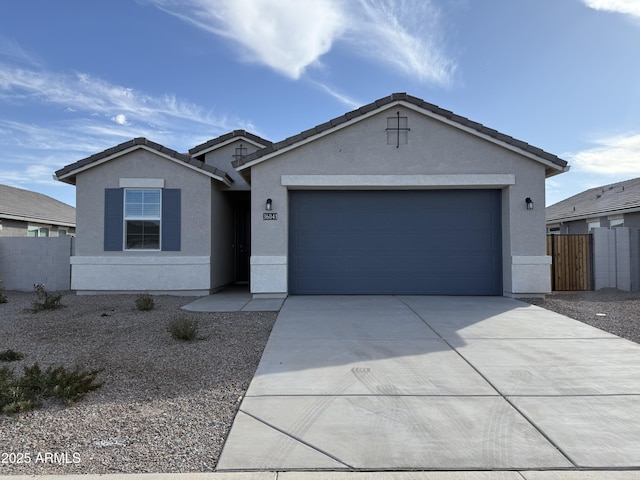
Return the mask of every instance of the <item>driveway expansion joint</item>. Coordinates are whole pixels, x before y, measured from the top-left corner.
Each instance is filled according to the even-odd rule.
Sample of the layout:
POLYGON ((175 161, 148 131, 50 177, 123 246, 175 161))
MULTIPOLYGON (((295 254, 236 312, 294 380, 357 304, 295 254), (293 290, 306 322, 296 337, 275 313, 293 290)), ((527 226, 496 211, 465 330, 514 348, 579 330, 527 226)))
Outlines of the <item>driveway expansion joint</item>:
MULTIPOLYGON (((526 415, 504 394, 500 390, 496 385, 492 382, 473 364, 454 346, 428 323, 416 310, 405 302, 400 298, 397 299, 405 305, 441 339, 465 362, 492 387, 505 402, 506 402, 523 418, 544 438, 568 461, 575 467, 579 466, 558 444, 531 419, 526 415)), ((504 339, 508 340, 512 339, 504 339)))
POLYGON ((300 438, 290 434, 290 433, 268 422, 263 419, 252 414, 240 408, 239 411, 248 416, 261 423, 267 427, 272 429, 301 444, 345 466, 348 470, 353 470, 353 467, 349 465, 335 456, 330 453, 323 450, 305 441, 300 438))

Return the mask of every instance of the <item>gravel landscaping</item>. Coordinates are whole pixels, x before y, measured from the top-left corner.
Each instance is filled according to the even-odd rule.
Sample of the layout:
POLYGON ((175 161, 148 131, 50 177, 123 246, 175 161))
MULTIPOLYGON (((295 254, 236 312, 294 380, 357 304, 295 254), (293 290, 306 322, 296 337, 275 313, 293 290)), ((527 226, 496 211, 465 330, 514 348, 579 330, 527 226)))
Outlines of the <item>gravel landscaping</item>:
POLYGON ((57 403, 46 404, 43 408, 9 417, 0 414, 0 474, 61 474, 171 472, 204 472, 213 470, 242 397, 254 374, 277 314, 272 312, 195 313, 183 311, 179 308, 195 299, 187 297, 155 296, 155 309, 141 312, 135 309, 136 295, 94 296, 64 295, 61 302, 65 308, 30 313, 35 294, 5 291, 9 303, 0 304, 0 352, 11 349, 25 354, 25 359, 14 362, 0 362, 0 367, 8 366, 20 375, 25 367, 38 362, 42 368, 61 365, 67 368, 103 369, 97 379, 105 384, 69 408, 57 403), (180 315, 198 321, 201 339, 191 343, 174 340, 168 332, 168 324, 180 315))
POLYGON ((640 344, 640 292, 625 292, 615 289, 602 289, 597 291, 571 292, 557 292, 542 299, 521 299, 527 302, 567 316, 640 344))
MULTIPOLYGON (((6 292, 8 303, 0 305, 0 352, 11 349, 25 354, 25 358, 15 362, 0 362, 0 367, 9 366, 17 373, 36 362, 43 368, 61 365, 68 368, 103 369, 97 379, 105 384, 71 407, 48 402, 40 409, 12 416, 0 415, 0 474, 60 474, 172 472, 204 472, 213 471, 242 397, 252 378, 277 315, 273 312, 198 313, 181 311, 180 307, 195 299, 187 297, 155 296, 155 309, 141 312, 135 309, 136 295, 94 296, 63 295, 63 309, 33 313, 29 310, 36 297, 33 293, 6 292), (167 330, 169 324, 179 315, 198 321, 201 339, 191 343, 174 340, 167 330)), ((595 292, 556 293, 544 299, 523 299, 528 302, 560 313, 636 342, 640 342, 640 294, 608 289, 595 292)))

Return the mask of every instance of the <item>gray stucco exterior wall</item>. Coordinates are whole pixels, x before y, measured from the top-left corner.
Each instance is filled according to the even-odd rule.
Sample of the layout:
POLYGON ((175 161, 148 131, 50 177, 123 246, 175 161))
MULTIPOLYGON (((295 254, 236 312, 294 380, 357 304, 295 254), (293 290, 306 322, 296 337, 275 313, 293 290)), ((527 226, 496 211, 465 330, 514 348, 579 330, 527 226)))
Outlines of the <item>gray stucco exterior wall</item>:
POLYGON ((72 260, 72 288, 82 293, 147 290, 151 291, 178 292, 185 294, 207 294, 211 287, 211 247, 212 193, 211 178, 207 176, 147 150, 139 149, 77 174, 76 187, 77 205, 83 206, 77 210, 77 235, 76 252, 72 260), (128 185, 144 184, 146 180, 161 181, 164 188, 181 190, 181 251, 104 251, 104 232, 105 188, 121 188, 123 177, 128 185))
POLYGON ((252 291, 256 294, 285 294, 287 290, 286 278, 288 217, 288 190, 297 188, 366 189, 499 188, 502 192, 503 264, 503 282, 505 295, 549 292, 549 260, 546 255, 545 232, 545 166, 538 162, 404 106, 395 106, 308 143, 252 166, 252 291), (387 144, 387 118, 395 116, 397 111, 408 118, 409 125, 408 144, 387 144), (272 198, 274 212, 278 213, 278 221, 262 221, 266 198, 272 198), (528 197, 534 200, 535 209, 528 211, 524 200, 528 197))
POLYGON ((235 160, 236 148, 242 147, 246 149, 245 156, 254 152, 259 148, 252 144, 241 139, 237 139, 233 141, 205 154, 204 159, 205 163, 213 166, 227 173, 233 180, 233 184, 227 189, 232 190, 238 190, 247 191, 251 189, 250 185, 246 181, 239 172, 233 169, 231 164, 235 160))

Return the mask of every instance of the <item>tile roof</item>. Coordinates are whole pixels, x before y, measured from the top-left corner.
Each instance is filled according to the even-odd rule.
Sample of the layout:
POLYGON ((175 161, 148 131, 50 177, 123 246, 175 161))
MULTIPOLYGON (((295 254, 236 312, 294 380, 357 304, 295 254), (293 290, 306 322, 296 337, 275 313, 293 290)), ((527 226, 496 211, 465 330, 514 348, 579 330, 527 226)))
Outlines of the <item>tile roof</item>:
POLYGON ((233 182, 230 176, 225 172, 194 158, 187 154, 183 154, 142 137, 138 137, 78 161, 63 168, 55 172, 57 179, 67 183, 75 185, 75 173, 79 170, 89 168, 95 163, 136 147, 144 147, 158 152, 220 178, 221 180, 229 183, 233 182))
POLYGON ((272 145, 272 142, 249 132, 242 130, 233 130, 235 131, 217 137, 190 149, 189 154, 193 156, 196 156, 207 150, 211 149, 217 145, 224 143, 237 137, 244 137, 264 147, 272 145))
POLYGON ((481 134, 505 143, 557 166, 553 171, 548 171, 549 174, 558 173, 567 168, 567 162, 552 154, 541 149, 487 127, 483 125, 427 102, 419 98, 411 96, 405 93, 395 93, 389 96, 363 106, 358 109, 345 114, 279 142, 275 143, 233 162, 232 165, 236 168, 254 162, 264 156, 294 145, 307 139, 315 136, 358 117, 385 106, 402 101, 419 107, 445 119, 476 131, 481 134))
POLYGON ((4 185, 0 185, 0 218, 8 218, 39 223, 69 226, 75 227, 76 221, 76 212, 74 207, 40 193, 4 185))
POLYGON ((640 177, 600 187, 592 188, 550 206, 546 208, 547 223, 576 220, 591 217, 599 216, 604 214, 621 213, 625 211, 640 210, 640 177))

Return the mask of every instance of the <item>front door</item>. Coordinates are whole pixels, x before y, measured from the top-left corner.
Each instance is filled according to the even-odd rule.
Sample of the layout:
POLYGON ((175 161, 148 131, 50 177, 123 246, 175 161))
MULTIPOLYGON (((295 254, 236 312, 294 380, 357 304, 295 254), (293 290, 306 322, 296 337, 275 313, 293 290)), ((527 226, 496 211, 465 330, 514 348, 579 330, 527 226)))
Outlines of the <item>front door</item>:
POLYGON ((250 243, 251 239, 251 232, 250 203, 250 199, 238 199, 235 204, 235 271, 236 283, 249 283, 249 274, 251 247, 250 243))

